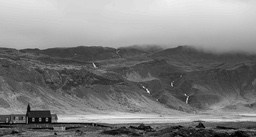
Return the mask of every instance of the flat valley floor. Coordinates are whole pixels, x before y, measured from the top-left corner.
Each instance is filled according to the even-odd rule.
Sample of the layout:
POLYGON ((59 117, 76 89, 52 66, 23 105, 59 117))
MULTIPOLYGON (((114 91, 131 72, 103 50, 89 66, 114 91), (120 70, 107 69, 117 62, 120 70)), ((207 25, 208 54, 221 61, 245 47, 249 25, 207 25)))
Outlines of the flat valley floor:
POLYGON ((184 137, 256 137, 256 117, 252 114, 244 114, 223 116, 219 115, 191 115, 169 116, 160 115, 138 114, 134 114, 98 115, 92 115, 76 115, 78 116, 64 115, 59 117, 59 122, 79 122, 80 124, 66 124, 67 129, 64 131, 55 131, 52 129, 36 129, 26 128, 22 126, 19 126, 11 128, 1 127, 0 130, 0 136, 7 137, 75 137, 79 136, 84 137, 120 137, 118 136, 127 137, 139 136, 144 137, 184 137), (99 123, 95 125, 81 124, 82 122, 87 123, 99 123), (203 123, 204 127, 200 126, 198 127, 199 123, 203 123))

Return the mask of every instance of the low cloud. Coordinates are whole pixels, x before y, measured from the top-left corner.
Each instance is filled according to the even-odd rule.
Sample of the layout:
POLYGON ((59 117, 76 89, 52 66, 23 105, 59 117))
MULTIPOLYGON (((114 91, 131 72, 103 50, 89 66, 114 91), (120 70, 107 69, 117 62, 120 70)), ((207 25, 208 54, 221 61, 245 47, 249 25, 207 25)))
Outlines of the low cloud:
POLYGON ((116 47, 134 45, 161 45, 167 47, 174 47, 178 45, 193 45, 200 48, 209 49, 216 51, 256 51, 256 39, 254 38, 256 34, 256 2, 252 0, 138 0, 93 0, 78 0, 74 1, 70 0, 47 0, 43 1, 35 0, 28 1, 22 0, 0 0, 0 16, 1 20, 0 24, 1 28, 0 35, 0 46, 18 48, 39 48, 62 47, 67 47, 83 45, 88 46, 107 46, 116 47))

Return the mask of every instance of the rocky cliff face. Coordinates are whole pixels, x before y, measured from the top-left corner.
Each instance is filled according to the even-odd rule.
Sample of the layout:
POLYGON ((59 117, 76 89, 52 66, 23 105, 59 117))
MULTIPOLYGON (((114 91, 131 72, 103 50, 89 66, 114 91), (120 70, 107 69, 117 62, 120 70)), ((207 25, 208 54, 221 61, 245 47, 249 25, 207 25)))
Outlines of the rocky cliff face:
POLYGON ((32 104, 33 108, 42 109, 50 109, 56 113, 69 114, 120 112, 155 113, 170 114, 202 112, 237 112, 241 111, 254 112, 256 101, 256 69, 255 56, 239 53, 217 54, 204 52, 188 47, 179 47, 165 50, 151 47, 149 49, 133 47, 116 49, 112 48, 94 47, 77 47, 75 48, 58 48, 42 50, 34 49, 29 49, 19 50, 3 48, 0 49, 0 110, 4 113, 13 113, 24 112, 27 103, 32 104))

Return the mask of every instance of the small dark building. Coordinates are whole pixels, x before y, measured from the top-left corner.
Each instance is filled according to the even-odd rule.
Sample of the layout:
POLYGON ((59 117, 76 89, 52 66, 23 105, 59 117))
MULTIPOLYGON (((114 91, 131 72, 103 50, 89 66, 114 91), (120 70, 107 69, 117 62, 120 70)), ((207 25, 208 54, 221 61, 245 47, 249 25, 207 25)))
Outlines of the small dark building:
POLYGON ((11 117, 10 115, 0 115, 0 123, 10 123, 11 117))
POLYGON ((26 115, 24 114, 14 114, 10 115, 11 118, 10 123, 26 123, 26 115))
POLYGON ((18 114, 4 115, 0 115, 0 124, 2 123, 6 123, 13 124, 18 123, 35 124, 43 124, 52 123, 56 123, 58 119, 57 114, 51 114, 50 110, 32 110, 32 112, 30 106, 28 103, 27 110, 26 114, 18 114))
POLYGON ((48 110, 44 110, 40 111, 42 110, 38 110, 36 111, 28 111, 27 114, 27 124, 33 124, 31 123, 39 124, 50 123, 52 122, 51 115, 50 111, 48 110))

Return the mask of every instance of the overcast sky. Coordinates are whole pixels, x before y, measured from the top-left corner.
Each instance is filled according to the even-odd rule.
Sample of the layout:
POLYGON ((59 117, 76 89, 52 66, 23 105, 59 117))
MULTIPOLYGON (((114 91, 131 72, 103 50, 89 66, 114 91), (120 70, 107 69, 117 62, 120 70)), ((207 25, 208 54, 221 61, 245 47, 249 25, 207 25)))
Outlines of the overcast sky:
POLYGON ((179 45, 192 45, 204 47, 214 48, 218 50, 235 50, 239 49, 246 50, 256 50, 256 0, 0 0, 0 47, 25 48, 70 47, 83 45, 88 46, 104 46, 121 47, 119 46, 154 44, 172 47, 179 45))

